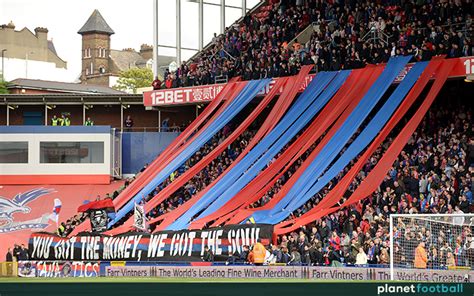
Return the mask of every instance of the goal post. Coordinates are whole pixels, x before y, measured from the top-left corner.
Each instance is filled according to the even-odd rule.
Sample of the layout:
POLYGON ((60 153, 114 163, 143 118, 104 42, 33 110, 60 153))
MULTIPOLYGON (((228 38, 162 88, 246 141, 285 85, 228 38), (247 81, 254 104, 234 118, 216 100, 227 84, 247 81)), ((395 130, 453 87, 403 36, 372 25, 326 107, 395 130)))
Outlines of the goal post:
POLYGON ((449 270, 471 270, 474 266, 474 214, 391 214, 390 219, 390 276, 391 280, 395 280, 395 269, 421 269, 434 270, 438 269, 449 270))

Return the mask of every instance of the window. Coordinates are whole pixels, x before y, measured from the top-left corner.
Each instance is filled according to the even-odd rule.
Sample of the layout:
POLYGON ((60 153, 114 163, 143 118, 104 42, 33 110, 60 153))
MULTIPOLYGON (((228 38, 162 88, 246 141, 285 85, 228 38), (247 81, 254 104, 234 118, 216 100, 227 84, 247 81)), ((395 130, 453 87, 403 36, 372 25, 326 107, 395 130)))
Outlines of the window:
POLYGON ((84 57, 86 58, 90 58, 91 56, 91 50, 92 49, 88 48, 84 50, 84 57))
POLYGON ((101 47, 99 47, 98 50, 98 57, 100 57, 105 58, 106 56, 106 49, 101 47))
POLYGON ((0 142, 0 163, 28 163, 28 142, 0 142))
POLYGON ((99 69, 99 73, 101 74, 105 74, 106 71, 104 66, 100 66, 99 69))
POLYGON ((40 163, 83 163, 81 164, 90 163, 104 163, 104 142, 40 142, 40 163))
POLYGON ((86 69, 86 75, 89 75, 90 73, 90 71, 87 67, 86 69))

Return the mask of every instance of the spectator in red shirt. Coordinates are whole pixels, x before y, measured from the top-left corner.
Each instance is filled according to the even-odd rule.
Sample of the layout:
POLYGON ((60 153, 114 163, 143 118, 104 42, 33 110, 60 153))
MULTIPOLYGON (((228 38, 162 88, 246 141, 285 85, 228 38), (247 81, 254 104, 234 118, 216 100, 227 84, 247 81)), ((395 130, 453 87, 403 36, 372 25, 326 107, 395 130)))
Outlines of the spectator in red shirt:
POLYGON ((162 83, 160 79, 156 76, 153 82, 152 83, 153 90, 157 90, 161 89, 161 85, 162 83))
POLYGON ((329 241, 330 245, 331 246, 335 249, 333 250, 339 251, 340 249, 340 240, 339 236, 338 236, 336 231, 333 231, 332 235, 329 241))

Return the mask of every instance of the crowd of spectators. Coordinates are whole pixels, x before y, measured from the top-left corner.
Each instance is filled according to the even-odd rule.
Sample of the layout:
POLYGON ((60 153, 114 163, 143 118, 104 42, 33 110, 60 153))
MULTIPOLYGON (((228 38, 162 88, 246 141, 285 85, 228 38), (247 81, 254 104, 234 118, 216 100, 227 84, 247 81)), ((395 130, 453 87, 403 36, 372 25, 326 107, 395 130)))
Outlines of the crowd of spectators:
POLYGON ((441 268, 470 267, 474 267, 474 244, 473 237, 474 225, 473 227, 474 220, 466 217, 449 217, 437 218, 433 217, 428 220, 418 220, 407 218, 398 218, 394 227, 394 264, 398 266, 413 266, 416 268, 429 268, 436 269, 441 268))
POLYGON ((242 21, 228 28, 224 34, 214 37, 211 46, 203 51, 193 60, 187 63, 183 62, 176 72, 171 73, 167 70, 164 76, 164 87, 169 88, 210 84, 215 83, 216 77, 225 77, 230 78, 240 76, 245 80, 286 76, 296 74, 302 65, 314 64, 316 71, 360 68, 366 65, 386 62, 393 55, 413 55, 415 60, 428 60, 435 55, 445 54, 449 57, 473 56, 472 17, 474 10, 472 1, 463 0, 449 1, 402 1, 398 0, 372 1, 275 0, 267 6, 265 16, 255 13, 251 15, 247 14, 242 21), (314 31, 309 41, 303 44, 294 39, 303 30, 312 24, 314 31))
MULTIPOLYGON (((368 264, 387 265, 390 259, 389 234, 389 214, 412 214, 423 213, 460 214, 473 212, 474 139, 472 109, 461 100, 441 98, 431 108, 392 166, 377 190, 367 198, 350 207, 342 209, 312 223, 301 227, 300 231, 279 237, 278 245, 272 245, 268 250, 267 263, 305 264, 338 266, 342 264, 364 265, 368 264)), ((395 243, 393 252, 395 264, 420 268, 445 268, 457 266, 474 266, 473 221, 454 222, 455 218, 436 228, 427 228, 427 224, 418 220, 398 220, 394 229, 395 243)), ((213 161, 148 214, 149 219, 158 217, 177 208, 206 187, 230 166, 255 135, 255 128, 244 133, 213 161)), ((146 197, 148 201, 213 150, 232 132, 232 125, 227 125, 199 150, 183 165, 146 197)), ((375 166, 393 139, 391 134, 364 166, 338 204, 342 204, 357 188, 375 166)), ((314 143, 260 200, 249 207, 258 207, 264 205, 279 191, 315 148, 314 143)), ((296 219, 318 204, 335 184, 339 182, 347 171, 343 171, 325 188, 289 216, 296 219)), ((65 237, 88 216, 80 214, 61 224, 58 234, 65 237)), ((229 254, 229 263, 249 262, 234 254, 229 254)), ((114 192, 110 198, 114 198, 134 179, 126 180, 123 188, 114 192)), ((247 245, 247 255, 251 251, 247 245)), ((141 171, 147 170, 146 164, 141 171)), ((211 253, 206 260, 211 260, 211 253)))
MULTIPOLYGON (((472 122, 472 111, 465 105, 451 105, 445 103, 432 108, 418 129, 403 150, 380 186, 370 197, 348 208, 345 208, 303 227, 300 231, 280 238, 279 250, 290 254, 290 261, 324 265, 344 263, 357 264, 387 264, 389 257, 389 225, 388 220, 390 214, 412 214, 423 213, 460 214, 473 212, 474 137, 472 122)), ((415 224, 415 220, 397 221, 395 232, 396 240, 394 258, 396 264, 407 266, 415 266, 415 249, 423 250, 426 254, 426 262, 420 266, 438 268, 458 266, 474 266, 474 243, 472 239, 474 228, 474 221, 464 221, 464 218, 452 218, 454 221, 445 221, 446 226, 428 230, 425 223, 415 224)), ((350 186, 338 204, 342 204, 358 186, 376 164, 392 139, 388 139, 372 157, 350 186)), ((292 214, 291 219, 299 217, 315 206, 343 176, 345 172, 341 172, 328 186, 292 214)), ((262 205, 270 200, 272 196, 280 190, 286 180, 282 179, 254 206, 262 205)))
MULTIPOLYGON (((56 231, 56 234, 62 237, 66 237, 78 226, 84 222, 89 218, 89 212, 82 212, 84 213, 79 213, 68 219, 64 222, 60 223, 56 231)), ((111 194, 107 192, 103 198, 99 195, 96 196, 95 201, 98 201, 104 199, 114 199, 126 188, 135 180, 137 176, 141 173, 147 168, 148 164, 145 164, 143 168, 134 176, 126 179, 121 187, 116 190, 111 194)), ((90 200, 86 200, 85 202, 90 202, 90 200)))
MULTIPOLYGON (((370 204, 379 206, 377 211, 385 214, 394 213, 414 214, 419 213, 453 213, 457 211, 468 213, 473 202, 472 194, 473 152, 472 113, 465 105, 459 106, 463 111, 445 105, 439 109, 432 108, 419 128, 411 138, 378 189, 371 197, 370 204)), ((389 138, 373 155, 349 187, 342 201, 352 194, 365 177, 374 167, 393 138, 389 138)), ((293 217, 299 217, 317 204, 344 175, 344 170, 324 189, 302 207, 293 213, 293 217)))
MULTIPOLYGON (((149 219, 158 217, 177 208, 209 185, 213 181, 218 178, 221 173, 226 170, 247 146, 255 134, 255 130, 247 130, 241 135, 230 145, 220 155, 194 176, 184 185, 182 186, 173 194, 148 214, 149 219)), ((220 144, 232 131, 231 125, 227 125, 219 132, 192 157, 188 160, 176 171, 169 176, 163 183, 156 187, 154 191, 149 194, 146 199, 148 200, 152 198, 190 168, 196 164, 220 144)))
POLYGON ((67 237, 76 227, 82 223, 88 218, 88 214, 86 213, 79 213, 70 218, 65 222, 60 223, 60 224, 56 232, 59 236, 63 237, 67 237))
MULTIPOLYGON (((246 131, 241 135, 225 151, 195 176, 164 202, 150 212, 146 217, 149 219, 159 216, 174 209, 189 199, 195 194, 203 189, 221 174, 235 159, 246 146, 256 131, 246 131)), ((232 123, 229 123, 202 147, 187 161, 164 181, 144 198, 147 202, 182 174, 197 163, 221 143, 232 131, 232 123)), ((55 233, 62 237, 67 237, 77 226, 81 224, 89 218, 88 213, 79 213, 61 223, 55 233)), ((103 198, 99 195, 95 198, 96 201, 109 198, 113 200, 126 188, 142 173, 149 167, 147 162, 135 176, 126 179, 123 185, 111 194, 107 193, 103 198)), ((182 129, 184 129, 188 126, 183 122, 179 127, 173 124, 169 127, 169 118, 165 118, 162 123, 161 128, 163 132, 178 132, 182 129)), ((134 213, 130 212, 116 224, 120 225, 134 213)), ((130 116, 127 116, 126 121, 132 122, 130 126, 133 126, 133 121, 130 116)))
MULTIPOLYGON (((271 254, 268 258, 268 263, 285 263, 291 265, 320 265, 329 266, 354 265, 390 265, 390 245, 389 218, 381 213, 377 215, 371 208, 367 208, 360 218, 360 212, 355 211, 349 212, 341 211, 313 223, 311 227, 304 226, 297 232, 279 237, 279 243, 269 248, 271 254)), ((470 221, 466 221, 463 226, 453 224, 452 218, 438 221, 433 219, 430 224, 425 220, 401 218, 395 223, 394 232, 394 262, 396 266, 439 269, 463 266, 472 268, 474 264, 474 244, 472 236, 474 227, 470 221), (417 254, 422 252, 422 256, 417 254)))

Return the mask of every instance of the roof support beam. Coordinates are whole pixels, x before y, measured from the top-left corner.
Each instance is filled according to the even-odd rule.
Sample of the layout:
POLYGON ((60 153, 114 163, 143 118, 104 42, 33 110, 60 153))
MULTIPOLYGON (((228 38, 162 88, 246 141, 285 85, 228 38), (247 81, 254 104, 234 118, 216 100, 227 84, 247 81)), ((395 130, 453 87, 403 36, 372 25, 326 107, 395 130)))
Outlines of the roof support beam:
POLYGON ((225 0, 221 0, 220 12, 221 16, 220 20, 221 22, 220 26, 221 28, 221 34, 224 34, 225 32, 225 8, 226 8, 225 4, 225 0))
POLYGON ((153 0, 153 69, 154 77, 157 77, 159 69, 158 64, 158 42, 159 44, 158 37, 158 0, 153 0))
POLYGON ((45 112, 44 121, 44 125, 47 126, 48 124, 48 106, 46 103, 44 106, 45 110, 44 108, 45 112))
POLYGON ((10 118, 9 114, 10 116, 9 111, 10 109, 8 103, 6 106, 6 125, 9 126, 10 124, 10 120, 9 116, 10 118))
POLYGON ((176 0, 176 60, 178 67, 181 65, 181 0, 176 0))
POLYGON ((199 0, 198 7, 198 23, 199 21, 198 28, 198 44, 199 50, 200 52, 203 48, 203 0, 199 0))
POLYGON ((86 117, 86 106, 87 105, 83 104, 83 120, 82 125, 85 125, 86 117))

